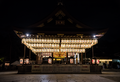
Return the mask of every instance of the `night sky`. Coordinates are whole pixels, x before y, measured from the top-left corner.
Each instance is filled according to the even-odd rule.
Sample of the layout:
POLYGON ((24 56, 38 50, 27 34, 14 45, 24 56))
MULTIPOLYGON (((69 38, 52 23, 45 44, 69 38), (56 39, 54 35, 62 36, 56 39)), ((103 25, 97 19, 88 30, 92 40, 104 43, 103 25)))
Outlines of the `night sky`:
MULTIPOLYGON (((1 13, 0 17, 1 21, 0 28, 0 34, 2 38, 2 43, 3 43, 7 45, 5 46, 2 45, 2 50, 1 54, 9 54, 10 42, 9 36, 10 32, 11 34, 12 49, 13 49, 11 53, 12 54, 23 54, 23 51, 20 50, 24 47, 23 46, 19 38, 15 35, 11 29, 11 26, 24 27, 31 25, 39 21, 40 21, 53 12, 56 8, 57 4, 59 0, 28 0, 30 1, 25 0, 21 1, 22 0, 0 0, 0 11, 1 13), (17 47, 18 52, 14 52, 17 47), (5 53, 5 49, 9 51, 5 53), (4 40, 6 41, 3 41, 4 40)), ((103 37, 99 40, 101 44, 98 45, 101 45, 103 41, 111 43, 107 45, 111 45, 112 44, 113 46, 120 45, 120 44, 117 44, 120 40, 120 24, 119 26, 120 21, 119 18, 120 20, 119 14, 120 16, 120 1, 118 0, 111 0, 113 1, 105 0, 93 0, 95 1, 87 0, 63 0, 63 4, 68 13, 76 19, 84 24, 97 29, 108 28, 109 28, 108 32, 106 33, 104 37, 103 37), (116 44, 114 44, 115 42, 116 44)), ((115 53, 118 52, 117 50, 115 53)), ((119 49, 118 50, 120 49, 118 46, 119 49)))

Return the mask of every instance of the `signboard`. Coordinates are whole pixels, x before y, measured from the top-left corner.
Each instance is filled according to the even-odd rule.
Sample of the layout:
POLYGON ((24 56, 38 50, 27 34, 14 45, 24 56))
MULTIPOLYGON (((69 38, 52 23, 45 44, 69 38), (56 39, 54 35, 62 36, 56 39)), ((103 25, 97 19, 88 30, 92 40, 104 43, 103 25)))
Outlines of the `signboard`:
POLYGON ((53 55, 53 57, 58 58, 65 58, 66 56, 66 52, 54 52, 53 55))
POLYGON ((34 73, 40 73, 41 71, 40 65, 32 65, 32 67, 31 72, 34 73))
POLYGON ((49 65, 50 64, 52 64, 52 59, 50 57, 48 60, 49 65))
POLYGON ((90 73, 90 65, 80 65, 80 72, 83 73, 90 73))
POLYGON ((54 65, 32 65, 32 67, 31 72, 34 73, 90 73, 90 65, 72 65, 74 66, 68 65, 58 65, 60 66, 56 65, 52 66, 54 65))
POLYGON ((70 63, 73 64, 73 59, 70 59, 70 63))
POLYGON ((20 59, 20 64, 23 64, 23 59, 20 59))

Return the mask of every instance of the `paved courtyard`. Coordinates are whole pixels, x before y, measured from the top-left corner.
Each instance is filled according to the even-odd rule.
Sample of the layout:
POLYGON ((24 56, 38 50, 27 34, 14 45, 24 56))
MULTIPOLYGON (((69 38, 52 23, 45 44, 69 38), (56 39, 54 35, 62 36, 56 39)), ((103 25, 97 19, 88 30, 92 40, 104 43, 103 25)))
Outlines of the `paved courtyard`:
POLYGON ((10 72, 0 72, 0 82, 120 82, 120 72, 103 72, 103 74, 17 74, 17 71, 12 71, 10 72))

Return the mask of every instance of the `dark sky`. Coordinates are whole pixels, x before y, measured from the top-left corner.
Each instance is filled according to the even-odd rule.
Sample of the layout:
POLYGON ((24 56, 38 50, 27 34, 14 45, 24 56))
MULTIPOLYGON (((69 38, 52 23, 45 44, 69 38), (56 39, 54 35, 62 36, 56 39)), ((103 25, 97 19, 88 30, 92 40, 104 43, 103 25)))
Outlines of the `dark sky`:
MULTIPOLYGON (((70 14, 71 15, 79 21, 91 27, 96 28, 109 28, 108 32, 103 39, 106 40, 111 40, 111 37, 115 39, 120 36, 119 29, 120 31, 119 18, 120 20, 119 13, 120 4, 119 0, 114 0, 110 1, 104 0, 97 0, 93 1, 89 0, 63 0, 63 4, 65 8, 70 14)), ((35 23, 43 19, 47 16, 53 11, 54 11, 56 7, 59 0, 23 0, 24 1, 18 0, 1 0, 1 15, 2 22, 1 23, 2 26, 11 26, 24 27, 35 23)))
MULTIPOLYGON (((108 32, 105 34, 106 35, 99 40, 105 40, 110 42, 114 42, 119 39, 120 39, 120 19, 119 14, 120 16, 120 0, 81 0, 63 0, 63 4, 68 13, 73 16, 76 19, 84 24, 97 29, 102 28, 109 28, 108 32)), ((1 51, 2 51, 1 54, 10 54, 10 40, 9 35, 10 35, 8 31, 11 26, 24 27, 31 25, 39 21, 40 21, 53 12, 56 8, 58 1, 59 0, 0 0, 0 18, 1 22, 0 27, 0 34, 2 38, 1 43, 3 43, 1 51), (3 45, 5 44, 6 46, 3 45), (8 52, 5 51, 7 50, 8 52)), ((11 37, 12 41, 12 50, 11 54, 14 54, 14 57, 18 55, 15 54, 19 54, 23 55, 23 46, 21 46, 21 43, 19 38, 13 33, 11 37)), ((120 40, 117 42, 119 43, 120 40)), ((117 49, 119 50, 118 47, 117 49)), ((112 49, 114 49, 113 47, 112 49)))

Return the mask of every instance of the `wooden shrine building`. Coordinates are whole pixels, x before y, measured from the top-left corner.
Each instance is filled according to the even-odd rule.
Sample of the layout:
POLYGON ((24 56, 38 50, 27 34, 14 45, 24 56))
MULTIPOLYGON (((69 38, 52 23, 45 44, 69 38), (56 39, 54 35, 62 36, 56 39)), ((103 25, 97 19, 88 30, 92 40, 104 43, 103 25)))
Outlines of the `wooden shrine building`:
MULTIPOLYGON (((51 60, 48 60, 48 64, 52 64, 56 62, 54 61, 64 61, 64 58, 66 64, 72 63, 77 64, 82 64, 82 60, 78 59, 81 57, 79 56, 80 54, 82 58, 82 53, 85 53, 85 49, 90 48, 94 45, 98 43, 98 39, 100 38, 106 33, 107 29, 102 29, 98 30, 91 27, 85 25, 73 18, 65 9, 63 5, 58 5, 57 7, 49 16, 37 23, 26 27, 24 28, 13 27, 14 30, 18 37, 21 38, 22 43, 25 45, 24 49, 25 51, 25 47, 29 48, 36 56, 37 64, 42 64, 42 59, 46 57, 51 58, 51 60), (74 62, 70 61, 68 63, 68 59, 73 57, 74 62), (50 61, 52 62, 49 62, 50 61)), ((24 54, 24 59, 25 57, 25 52, 24 54)), ((31 57, 30 55, 29 58, 31 57)))

